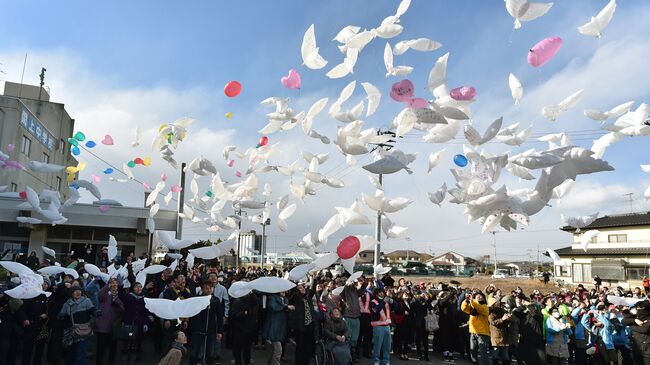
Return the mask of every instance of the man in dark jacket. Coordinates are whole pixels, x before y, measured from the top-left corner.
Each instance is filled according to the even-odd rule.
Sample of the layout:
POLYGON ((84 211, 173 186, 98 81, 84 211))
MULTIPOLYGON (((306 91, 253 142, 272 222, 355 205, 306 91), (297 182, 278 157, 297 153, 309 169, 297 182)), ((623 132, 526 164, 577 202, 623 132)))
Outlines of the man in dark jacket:
POLYGON ((542 365, 546 363, 545 346, 545 340, 543 332, 543 316, 540 309, 534 304, 526 304, 525 319, 520 324, 520 336, 519 351, 526 364, 531 365, 542 365))
POLYGON ((636 305, 629 313, 625 315, 622 321, 622 324, 629 327, 632 333, 632 350, 635 364, 650 365, 650 301, 646 300, 636 303, 636 305))
POLYGON ((201 287, 203 295, 210 295, 211 298, 210 305, 205 309, 190 319, 189 325, 192 347, 189 364, 194 365, 201 359, 201 363, 206 364, 214 364, 217 357, 216 344, 221 341, 224 325, 223 321, 224 315, 223 307, 220 300, 212 295, 213 289, 213 283, 207 280, 202 283, 201 287))
POLYGON ((258 314, 258 300, 256 294, 250 293, 244 296, 233 300, 230 307, 229 326, 232 327, 233 343, 233 356, 235 360, 235 365, 250 365, 251 357, 251 348, 253 340, 255 336, 256 323, 258 314))
POLYGON ((298 283, 294 292, 290 299, 289 304, 295 307, 294 311, 289 312, 289 327, 293 332, 296 343, 295 354, 295 365, 308 365, 312 357, 314 349, 315 317, 314 319, 313 306, 311 296, 303 283, 298 283))
POLYGON ((423 291, 417 296, 415 301, 412 304, 412 310, 414 314, 415 328, 415 338, 418 357, 421 360, 429 362, 428 349, 428 338, 429 332, 427 331, 425 318, 428 314, 429 310, 431 307, 429 302, 427 293, 423 291))

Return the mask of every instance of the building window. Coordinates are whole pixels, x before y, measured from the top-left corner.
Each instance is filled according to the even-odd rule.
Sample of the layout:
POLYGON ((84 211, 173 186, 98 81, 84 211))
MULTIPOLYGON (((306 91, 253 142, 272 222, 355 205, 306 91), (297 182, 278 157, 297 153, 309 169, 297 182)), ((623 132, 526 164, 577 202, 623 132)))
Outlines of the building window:
POLYGON ((611 243, 622 243, 627 242, 627 235, 625 234, 615 234, 611 235, 608 235, 608 242, 611 243))
POLYGON ((59 150, 60 150, 62 155, 66 154, 65 153, 65 141, 62 139, 60 139, 59 144, 59 150))
POLYGON ((18 188, 17 184, 15 183, 11 183, 11 192, 17 192, 18 188))
POLYGON ((26 155, 29 156, 31 147, 31 141, 27 136, 23 135, 22 143, 21 148, 21 152, 26 155))
POLYGON ((590 243, 597 243, 598 239, 598 235, 594 235, 591 239, 590 243))
POLYGON ((42 160, 43 163, 49 163, 50 157, 47 153, 43 153, 42 160))
POLYGON ((648 276, 648 271, 649 270, 644 267, 630 267, 626 268, 626 274, 627 280, 642 280, 644 276, 648 276))
POLYGON ((56 179, 56 190, 59 191, 61 190, 62 179, 61 178, 57 176, 56 179))
POLYGON ((573 278, 572 282, 579 283, 591 282, 591 264, 573 264, 572 267, 573 274, 573 278))
POLYGON ((566 266, 556 265, 555 268, 555 276, 560 277, 570 277, 571 275, 571 273, 570 266, 566 266))

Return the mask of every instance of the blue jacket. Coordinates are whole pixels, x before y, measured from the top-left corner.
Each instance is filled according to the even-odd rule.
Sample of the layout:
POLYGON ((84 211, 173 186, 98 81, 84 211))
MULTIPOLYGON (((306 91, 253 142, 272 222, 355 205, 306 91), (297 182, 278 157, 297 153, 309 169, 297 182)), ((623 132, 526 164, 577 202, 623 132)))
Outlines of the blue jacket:
POLYGON ((571 311, 571 315, 572 319, 576 326, 574 335, 576 340, 585 340, 585 332, 586 330, 584 325, 582 322, 582 318, 584 317, 584 313, 582 316, 580 314, 582 310, 581 306, 576 308, 571 311))
POLYGON ((607 316, 599 313, 594 313, 594 316, 598 322, 603 323, 603 327, 597 327, 593 324, 589 322, 588 315, 586 314, 583 319, 582 323, 588 330, 592 336, 591 337, 589 343, 594 345, 598 338, 604 344, 605 348, 609 350, 615 348, 613 337, 614 332, 614 328, 612 324, 607 316))
POLYGON ((629 328, 621 323, 622 316, 614 320, 610 320, 614 329, 612 336, 612 339, 615 346, 624 346, 628 348, 630 347, 630 337, 631 333, 629 328))
POLYGON ((281 342, 286 339, 287 329, 287 313, 286 313, 288 302, 288 298, 277 295, 271 295, 267 301, 267 312, 262 334, 264 339, 266 339, 272 342, 281 342))
POLYGON ((552 344, 554 339, 554 335, 561 332, 563 333, 563 340, 566 345, 569 339, 569 335, 571 335, 573 331, 569 328, 564 327, 566 323, 562 320, 560 327, 554 324, 551 317, 550 317, 545 321, 546 337, 547 344, 552 344))

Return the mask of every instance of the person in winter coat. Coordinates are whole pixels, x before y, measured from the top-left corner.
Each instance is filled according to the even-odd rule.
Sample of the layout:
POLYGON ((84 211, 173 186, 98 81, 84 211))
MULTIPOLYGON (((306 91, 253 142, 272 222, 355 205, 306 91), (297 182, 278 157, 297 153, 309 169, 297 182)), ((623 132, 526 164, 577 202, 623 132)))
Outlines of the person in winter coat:
POLYGON ((63 339, 63 343, 65 350, 66 365, 81 365, 85 364, 86 350, 88 340, 92 334, 91 325, 95 316, 95 309, 90 300, 84 296, 81 287, 77 286, 70 287, 71 298, 66 301, 58 314, 58 318, 64 321, 63 339))
POLYGON ((583 301, 579 303, 575 303, 570 315, 572 320, 575 325, 574 334, 574 361, 575 365, 585 365, 587 362, 587 356, 586 352, 588 341, 588 335, 582 321, 583 316, 587 314, 586 305, 583 301))
POLYGON ((11 312, 9 302, 10 298, 4 294, 4 289, 0 289, 0 363, 4 364, 8 356, 10 348, 10 342, 12 337, 13 331, 12 324, 14 321, 14 316, 11 312))
MULTIPOLYGON (((47 321, 48 317, 47 310, 47 297, 43 294, 34 298, 22 300, 22 304, 16 314, 18 323, 23 330, 22 341, 22 364, 29 365, 37 365, 41 364, 42 357, 45 346, 45 339, 39 339, 38 337, 42 330, 47 330, 47 321)), ((45 292, 49 286, 49 280, 45 280, 43 286, 45 292)))
POLYGON ((251 361, 251 347, 255 334, 258 306, 258 301, 255 294, 251 293, 231 301, 229 320, 229 324, 232 330, 233 342, 233 347, 232 349, 235 365, 250 365, 251 361))
POLYGON ((268 361, 269 364, 274 365, 279 365, 282 355, 282 343, 286 340, 287 332, 287 311, 295 310, 294 306, 290 305, 285 292, 282 292, 268 297, 267 306, 267 313, 262 335, 264 339, 272 343, 272 350, 271 357, 268 361))
POLYGON ((487 305, 486 297, 481 293, 474 294, 467 294, 465 300, 461 306, 462 311, 466 313, 470 316, 469 323, 469 331, 471 336, 470 345, 472 361, 481 365, 488 365, 490 362, 488 358, 488 348, 490 345, 490 332, 488 320, 489 311, 487 305))
POLYGON ((27 264, 26 266, 33 270, 37 270, 40 266, 40 262, 38 256, 36 255, 36 251, 32 251, 27 259, 27 264))
POLYGON ((454 359, 454 355, 453 354, 456 347, 457 333, 458 333, 457 324, 456 306, 451 291, 441 291, 438 295, 434 306, 434 310, 439 316, 439 329, 437 333, 450 335, 434 336, 433 345, 433 350, 443 354, 443 360, 450 361, 454 359))
POLYGON ((183 362, 183 358, 187 352, 185 345, 187 342, 187 338, 183 331, 177 331, 175 334, 173 343, 172 343, 170 348, 162 359, 158 363, 158 365, 181 365, 183 362))
POLYGON ((349 339, 352 355, 354 359, 358 358, 356 351, 357 343, 360 331, 360 311, 361 309, 359 301, 359 291, 361 288, 361 284, 358 280, 350 284, 346 284, 342 294, 342 312, 349 331, 349 339))
POLYGON ((411 306, 411 300, 409 292, 405 291, 401 291, 398 295, 395 305, 395 312, 394 316, 396 325, 395 328, 396 345, 395 352, 399 353, 399 359, 408 360, 408 353, 410 345, 412 342, 415 329, 415 319, 413 310, 411 306))
POLYGON ((145 306, 142 284, 133 280, 131 290, 125 289, 120 291, 119 297, 124 307, 122 319, 122 325, 134 326, 135 330, 133 339, 124 341, 122 349, 122 362, 125 364, 132 364, 140 361, 140 354, 142 350, 142 342, 145 333, 147 333, 152 322, 153 318, 145 306))
POLYGON ((122 315, 124 311, 124 305, 119 296, 120 287, 116 278, 111 278, 108 282, 99 292, 99 308, 97 308, 97 317, 94 330, 97 338, 96 353, 96 365, 102 365, 104 360, 105 355, 108 351, 109 363, 112 364, 115 362, 117 351, 117 341, 113 336, 113 328, 115 323, 120 323, 122 315))
POLYGON ((376 365, 382 362, 386 365, 390 363, 391 339, 391 328, 392 320, 391 315, 394 304, 392 298, 387 297, 383 288, 377 287, 374 291, 374 298, 371 303, 372 319, 371 324, 373 328, 373 363, 376 365))
POLYGON ((418 358, 422 361, 429 361, 428 350, 428 340, 429 332, 427 331, 425 318, 428 314, 431 307, 429 302, 427 293, 424 291, 418 295, 412 303, 412 307, 414 319, 415 335, 415 339, 418 358))
POLYGON ((500 301, 494 298, 490 298, 488 301, 489 313, 488 318, 492 350, 492 356, 493 364, 497 364, 500 362, 505 365, 510 363, 510 358, 508 353, 509 343, 510 345, 508 329, 510 322, 510 316, 501 305, 500 301))
POLYGON ((632 354, 634 359, 634 363, 638 365, 650 365, 650 301, 645 300, 636 304, 624 317, 622 321, 623 325, 628 326, 631 332, 631 340, 632 354))
POLYGON ((216 344, 221 342, 224 330, 224 312, 223 307, 219 298, 213 296, 213 283, 209 280, 202 283, 201 287, 202 295, 210 295, 211 299, 208 307, 190 319, 189 326, 192 348, 189 364, 194 365, 200 361, 207 364, 214 364, 217 358, 216 344))
POLYGON ((572 333, 571 326, 560 313, 557 307, 552 307, 548 310, 549 316, 545 323, 546 331, 546 353, 548 361, 553 365, 564 364, 568 361, 569 356, 568 345, 569 335, 572 333))
POLYGON ((64 355, 63 337, 65 322, 61 319, 58 316, 63 306, 69 297, 69 291, 71 287, 73 278, 69 275, 63 275, 63 282, 56 286, 53 293, 48 299, 48 324, 50 328, 50 336, 47 348, 47 361, 51 364, 59 364, 64 355))
POLYGON ((308 365, 313 355, 314 349, 314 339, 315 323, 313 303, 304 283, 298 283, 295 290, 291 296, 289 302, 295 309, 288 313, 288 321, 289 327, 293 332, 296 343, 294 359, 296 365, 308 365))
POLYGON ((349 365, 352 361, 348 339, 349 333, 347 325, 341 317, 341 313, 338 308, 334 308, 330 313, 329 317, 325 322, 323 330, 323 336, 326 342, 326 348, 333 353, 334 360, 334 365, 349 365))
MULTIPOLYGON (((360 334, 357 342, 358 344, 357 354, 361 353, 366 358, 371 358, 372 340, 371 311, 372 291, 367 285, 368 281, 362 288, 359 295, 360 311, 360 334)), ((369 281, 372 285, 372 282, 369 278, 369 281)))
POLYGON ((543 316, 540 309, 534 304, 528 303, 524 303, 526 307, 524 320, 520 324, 520 340, 518 349, 521 356, 527 365, 541 365, 546 364, 545 345, 545 341, 543 327, 543 316))

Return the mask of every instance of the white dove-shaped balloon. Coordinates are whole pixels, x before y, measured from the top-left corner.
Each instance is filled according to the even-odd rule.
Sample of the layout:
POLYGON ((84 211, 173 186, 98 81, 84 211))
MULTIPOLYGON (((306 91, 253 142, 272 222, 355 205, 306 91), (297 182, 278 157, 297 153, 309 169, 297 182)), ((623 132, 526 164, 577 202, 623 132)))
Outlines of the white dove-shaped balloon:
POLYGON ((606 5, 596 16, 591 18, 591 20, 582 26, 578 27, 578 32, 584 35, 591 36, 597 38, 601 38, 603 29, 610 23, 613 17, 614 13, 616 9, 616 0, 610 0, 606 5))

